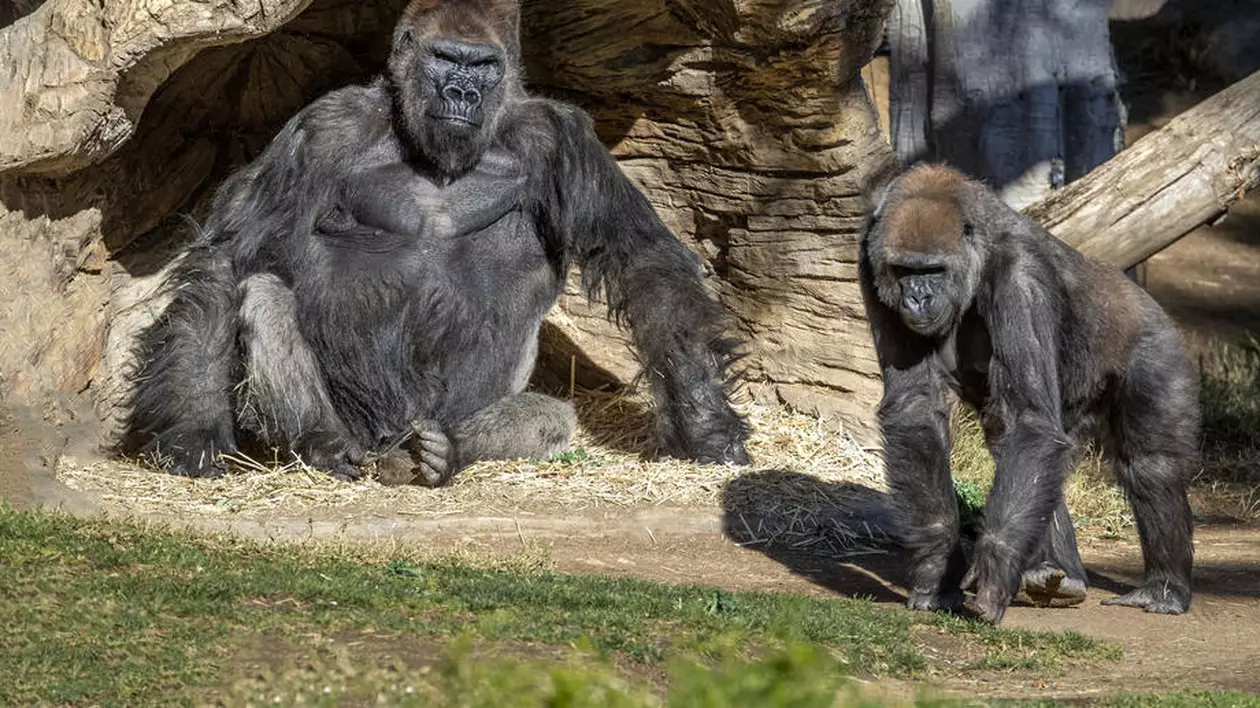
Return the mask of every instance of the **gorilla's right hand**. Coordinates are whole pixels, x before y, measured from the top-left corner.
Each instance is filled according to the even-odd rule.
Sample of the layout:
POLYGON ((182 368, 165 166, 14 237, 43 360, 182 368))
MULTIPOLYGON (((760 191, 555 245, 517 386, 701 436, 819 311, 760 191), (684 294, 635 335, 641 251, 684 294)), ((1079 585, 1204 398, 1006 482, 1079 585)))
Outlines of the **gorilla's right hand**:
POLYGON ((379 457, 375 459, 377 479, 386 486, 397 486, 413 484, 429 487, 437 487, 446 483, 457 469, 454 460, 454 445, 438 423, 427 419, 418 419, 409 424, 409 430, 401 442, 392 445, 379 457))

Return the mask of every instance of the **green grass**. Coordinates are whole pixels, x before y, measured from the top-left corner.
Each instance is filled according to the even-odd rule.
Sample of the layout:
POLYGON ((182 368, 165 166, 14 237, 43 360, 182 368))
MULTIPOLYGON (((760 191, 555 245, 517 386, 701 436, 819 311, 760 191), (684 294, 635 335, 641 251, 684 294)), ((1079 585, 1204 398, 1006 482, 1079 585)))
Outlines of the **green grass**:
MULTIPOLYGON (((1179 691, 1166 693, 1122 695, 1091 700, 1088 705, 1101 708, 1260 708, 1260 696, 1234 691, 1179 691)), ((1019 706, 1019 708, 1047 708, 1064 704, 1058 700, 1035 700, 1033 701, 995 702, 996 706, 1019 706)))
POLYGON ((667 688, 669 705, 728 705, 728 691, 759 705, 815 705, 854 675, 912 677, 998 667, 1045 671, 1072 662, 1115 658, 1118 649, 1075 635, 1007 631, 949 618, 878 607, 868 602, 663 585, 635 580, 481 568, 450 562, 382 561, 344 550, 268 545, 224 537, 201 538, 121 523, 2 508, 0 514, 0 693, 0 705, 88 703, 114 706, 197 702, 209 696, 276 694, 290 699, 308 685, 321 696, 429 696, 428 705, 492 705, 500 702, 476 699, 479 691, 499 692, 529 705, 572 691, 595 698, 550 701, 548 705, 648 705, 667 688), (920 652, 916 632, 948 633, 961 655, 952 664, 929 663, 920 652), (469 696, 468 700, 433 702, 438 695, 469 696), (263 656, 263 681, 249 656, 263 656), (473 648, 450 656, 463 640, 473 648))
POLYGON ((1200 357, 1201 386, 1204 432, 1209 451, 1213 448, 1228 448, 1255 454, 1260 448, 1260 340, 1254 335, 1248 334, 1235 343, 1217 342, 1200 357))

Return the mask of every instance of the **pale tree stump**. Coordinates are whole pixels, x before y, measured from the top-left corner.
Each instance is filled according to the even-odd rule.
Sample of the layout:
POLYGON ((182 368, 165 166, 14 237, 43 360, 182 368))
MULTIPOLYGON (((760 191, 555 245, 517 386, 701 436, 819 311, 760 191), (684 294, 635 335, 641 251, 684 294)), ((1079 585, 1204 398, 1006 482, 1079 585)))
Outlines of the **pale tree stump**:
MULTIPOLYGON (((604 140, 674 231, 706 258, 712 285, 739 316, 750 341, 745 367, 750 388, 761 398, 845 421, 856 432, 867 437, 881 386, 856 279, 857 238, 866 206, 861 191, 868 172, 888 166, 891 155, 879 132, 877 118, 858 75, 880 41, 887 2, 778 1, 681 1, 568 0, 557 4, 527 3, 525 17, 528 75, 535 88, 576 101, 593 115, 604 140)), ((567 374, 569 348, 576 348, 616 378, 625 379, 638 370, 623 337, 606 322, 601 308, 588 306, 573 280, 553 323, 570 345, 555 347, 554 367, 567 374)))

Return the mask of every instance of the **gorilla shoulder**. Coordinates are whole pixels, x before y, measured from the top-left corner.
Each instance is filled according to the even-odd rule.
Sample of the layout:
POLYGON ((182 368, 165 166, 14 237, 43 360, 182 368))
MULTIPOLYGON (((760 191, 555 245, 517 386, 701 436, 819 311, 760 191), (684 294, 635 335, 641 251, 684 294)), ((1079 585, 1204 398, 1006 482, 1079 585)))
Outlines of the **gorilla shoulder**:
POLYGON ((320 160, 341 164, 355 164, 361 162, 369 150, 385 148, 389 153, 386 159, 395 160, 401 151, 391 123, 391 106, 388 87, 379 79, 369 84, 344 87, 325 94, 302 109, 292 117, 273 141, 272 146, 287 151, 291 156, 318 155, 320 160))

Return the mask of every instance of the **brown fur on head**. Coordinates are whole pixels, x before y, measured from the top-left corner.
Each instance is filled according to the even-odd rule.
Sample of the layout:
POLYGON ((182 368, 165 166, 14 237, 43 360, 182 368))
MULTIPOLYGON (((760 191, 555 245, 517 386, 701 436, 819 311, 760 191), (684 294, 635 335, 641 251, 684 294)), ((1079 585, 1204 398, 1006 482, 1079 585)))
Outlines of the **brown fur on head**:
POLYGON ((913 168, 898 179, 894 184, 895 193, 899 198, 894 209, 887 210, 884 247, 888 252, 927 253, 949 253, 958 248, 964 226, 959 200, 963 198, 967 180, 964 175, 948 167, 936 165, 921 165, 913 168))
POLYGON ((516 0, 415 0, 405 9, 395 32, 387 75, 394 101, 395 121, 413 163, 424 165, 443 180, 453 179, 473 168, 494 142, 504 115, 523 95, 519 72, 518 10, 516 0))
POLYGON ((983 270, 986 247, 980 242, 984 236, 972 228, 975 217, 981 209, 980 188, 956 170, 937 165, 920 165, 911 169, 892 182, 874 213, 863 240, 864 255, 878 296, 885 305, 899 313, 907 327, 922 334, 932 335, 950 330, 972 302, 983 270))

